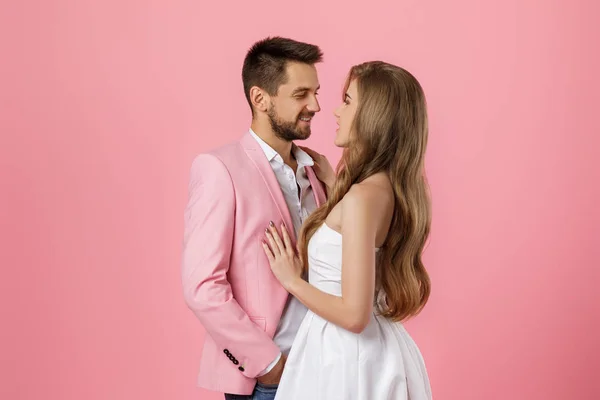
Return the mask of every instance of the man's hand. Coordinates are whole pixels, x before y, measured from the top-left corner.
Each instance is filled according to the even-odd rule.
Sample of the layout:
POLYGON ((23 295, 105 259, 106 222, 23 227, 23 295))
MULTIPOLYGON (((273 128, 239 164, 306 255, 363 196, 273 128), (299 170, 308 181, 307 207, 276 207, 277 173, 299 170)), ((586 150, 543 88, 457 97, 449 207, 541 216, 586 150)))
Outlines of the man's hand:
POLYGON ((281 357, 272 370, 266 374, 262 376, 257 378, 258 382, 264 385, 275 385, 279 384, 287 358, 283 353, 281 357))

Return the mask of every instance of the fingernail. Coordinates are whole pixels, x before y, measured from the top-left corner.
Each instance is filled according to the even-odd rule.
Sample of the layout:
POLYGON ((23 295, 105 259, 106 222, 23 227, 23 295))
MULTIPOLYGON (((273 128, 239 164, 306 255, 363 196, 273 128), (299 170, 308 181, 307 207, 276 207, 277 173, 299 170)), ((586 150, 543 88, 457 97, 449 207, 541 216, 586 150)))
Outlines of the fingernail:
POLYGON ((270 221, 269 224, 272 228, 274 225, 273 221, 270 221))

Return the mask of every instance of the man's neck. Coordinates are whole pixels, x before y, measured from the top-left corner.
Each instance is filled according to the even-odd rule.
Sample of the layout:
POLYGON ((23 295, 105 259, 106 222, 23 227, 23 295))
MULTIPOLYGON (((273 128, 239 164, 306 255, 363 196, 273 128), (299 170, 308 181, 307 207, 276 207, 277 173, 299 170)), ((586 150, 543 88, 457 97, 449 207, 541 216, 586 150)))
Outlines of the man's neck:
POLYGON ((296 164, 296 162, 292 155, 292 142, 283 140, 277 137, 270 127, 266 127, 262 126, 255 121, 253 121, 251 125, 252 131, 259 137, 279 154, 282 158, 285 164, 292 166, 296 164))

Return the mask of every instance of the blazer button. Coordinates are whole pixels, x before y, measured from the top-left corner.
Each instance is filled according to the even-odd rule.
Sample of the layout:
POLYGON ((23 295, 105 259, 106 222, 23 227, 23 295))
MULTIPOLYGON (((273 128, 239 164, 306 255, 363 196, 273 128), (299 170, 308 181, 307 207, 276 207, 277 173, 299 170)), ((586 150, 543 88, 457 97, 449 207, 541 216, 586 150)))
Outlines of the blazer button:
POLYGON ((224 349, 223 352, 228 355, 229 354, 231 353, 227 350, 229 349, 224 349))
POLYGON ((244 369, 241 365, 238 369, 241 371, 244 371, 244 369))
POLYGON ((233 360, 234 365, 238 365, 239 363, 240 362, 236 359, 233 360))

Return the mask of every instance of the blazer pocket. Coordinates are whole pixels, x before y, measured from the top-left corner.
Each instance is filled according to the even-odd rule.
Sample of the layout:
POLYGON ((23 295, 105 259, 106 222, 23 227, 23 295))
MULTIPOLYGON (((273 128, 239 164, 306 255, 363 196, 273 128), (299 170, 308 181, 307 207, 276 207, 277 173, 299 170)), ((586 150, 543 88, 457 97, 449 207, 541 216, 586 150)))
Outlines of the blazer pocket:
POLYGON ((256 324, 258 326, 264 331, 266 331, 266 318, 264 317, 257 317, 249 316, 250 320, 256 324))

